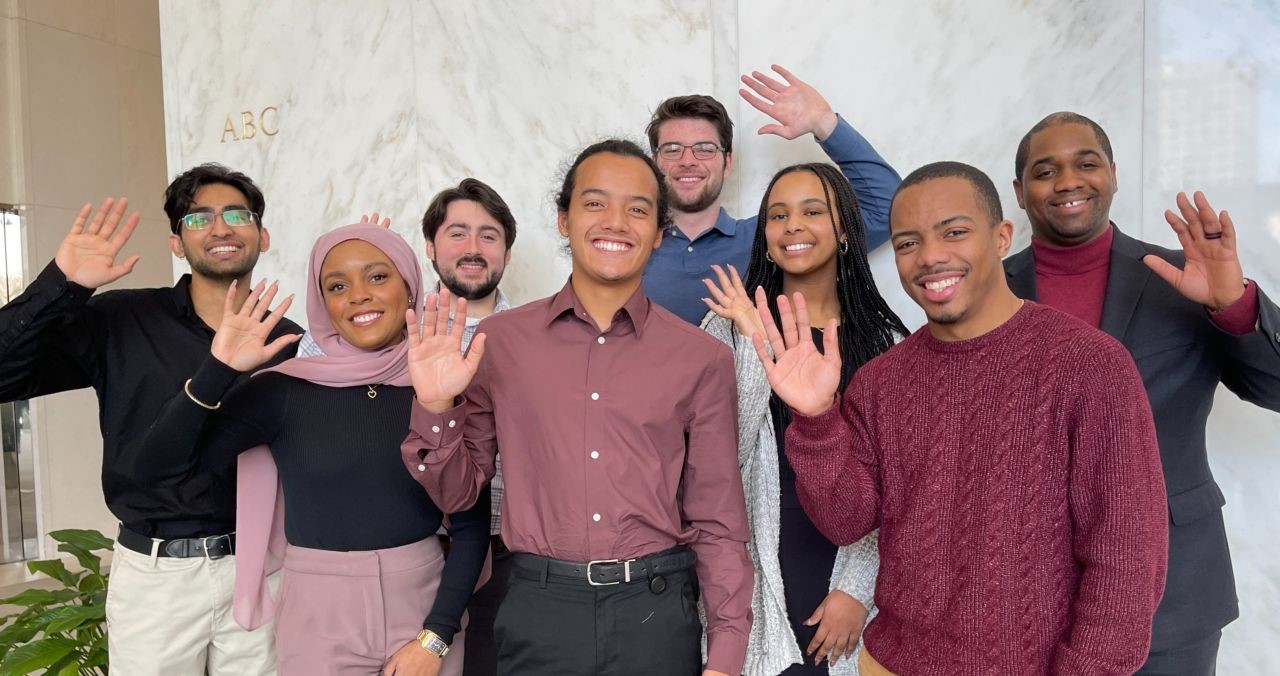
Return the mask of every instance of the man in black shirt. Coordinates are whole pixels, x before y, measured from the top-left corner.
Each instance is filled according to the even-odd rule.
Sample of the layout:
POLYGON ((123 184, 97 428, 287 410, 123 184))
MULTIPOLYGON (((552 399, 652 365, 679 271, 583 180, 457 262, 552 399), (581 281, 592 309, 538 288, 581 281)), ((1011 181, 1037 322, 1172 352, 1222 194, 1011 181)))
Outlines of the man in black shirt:
MULTIPOLYGON (((141 674, 272 674, 276 668, 271 626, 247 633, 234 624, 231 612, 234 573, 235 471, 199 472, 177 485, 147 486, 120 469, 162 407, 208 356, 215 327, 220 324, 227 291, 234 280, 239 303, 250 293, 250 274, 271 240, 262 220, 265 198, 249 177, 213 163, 180 174, 166 190, 164 207, 171 226, 170 249, 189 262, 192 271, 171 288, 117 290, 94 296, 94 290, 128 275, 138 258, 115 260, 140 220, 136 212, 126 218, 127 200, 105 200, 94 215, 90 204, 83 207, 52 261, 19 297, 0 309, 0 400, 22 399, 91 386, 98 394, 104 455, 102 475, 104 498, 121 525, 113 558, 107 607, 112 672, 141 674)), ((302 332, 295 324, 284 319, 272 335, 302 332)), ((292 345, 273 361, 292 357, 292 345)))

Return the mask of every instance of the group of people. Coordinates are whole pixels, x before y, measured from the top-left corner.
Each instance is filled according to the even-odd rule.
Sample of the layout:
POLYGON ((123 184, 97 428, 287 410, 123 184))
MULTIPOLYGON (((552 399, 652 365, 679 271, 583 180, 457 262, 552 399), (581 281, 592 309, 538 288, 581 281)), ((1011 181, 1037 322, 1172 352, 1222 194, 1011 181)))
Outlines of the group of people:
POLYGON ((1165 249, 1127 237, 1109 218, 1117 171, 1106 132, 1079 113, 1050 114, 1021 137, 1012 187, 1033 228, 1032 246, 1009 257, 1013 232, 991 179, 973 166, 944 160, 900 176, 812 87, 780 67, 743 76, 742 98, 775 120, 759 133, 815 138, 832 162, 791 165, 774 174, 755 216, 736 220, 721 205, 721 189, 733 166, 733 124, 720 101, 695 94, 661 102, 647 130, 649 148, 611 138, 582 149, 565 173, 554 202, 573 271, 556 295, 513 308, 498 288, 516 237, 516 220, 498 192, 472 177, 434 196, 421 225, 438 285, 427 289, 416 252, 377 215, 327 232, 313 244, 305 289, 307 330, 284 317, 294 297, 251 275, 270 242, 263 194, 245 174, 208 164, 180 174, 164 193, 172 252, 192 268, 173 288, 94 291, 129 274, 138 258, 119 255, 139 221, 122 198, 82 209, 52 261, 17 299, 0 309, 0 398, 10 400, 93 386, 100 401, 104 497, 120 521, 107 605, 111 670, 126 674, 800 674, 1106 673, 1213 674, 1222 628, 1239 614, 1217 487, 1208 467, 1204 426, 1219 382, 1246 400, 1280 411, 1280 309, 1241 271, 1234 225, 1198 192, 1164 214, 1182 249, 1165 249), (911 332, 879 294, 867 252, 888 242, 905 292, 924 310, 928 324, 911 332))

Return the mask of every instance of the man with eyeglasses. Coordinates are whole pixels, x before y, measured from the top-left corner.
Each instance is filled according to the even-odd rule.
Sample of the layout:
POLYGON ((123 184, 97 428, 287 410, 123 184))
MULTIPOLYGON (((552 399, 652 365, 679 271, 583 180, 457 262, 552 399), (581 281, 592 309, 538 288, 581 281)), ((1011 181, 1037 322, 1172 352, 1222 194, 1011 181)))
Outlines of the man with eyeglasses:
MULTIPOLYGON (((736 220, 721 205, 722 185, 733 169, 733 125, 723 104, 708 95, 670 97, 657 107, 646 130, 652 153, 665 178, 671 197, 672 223, 665 228, 663 244, 653 252, 644 275, 644 292, 653 300, 692 324, 698 324, 707 313, 705 280, 712 275, 711 265, 734 266, 737 271, 746 271, 757 224, 757 215, 736 220)), ((868 251, 888 240, 888 208, 901 177, 845 119, 837 115, 819 92, 781 66, 772 65, 782 82, 755 70, 740 79, 751 91, 740 89, 741 98, 776 121, 760 128, 757 134, 772 134, 790 140, 810 133, 833 162, 838 165, 855 190, 866 226, 868 251)))
MULTIPOLYGON (((0 400, 22 399, 87 387, 98 392, 103 443, 103 490, 106 503, 121 524, 113 555, 107 608, 109 656, 113 674, 275 674, 276 664, 271 625, 247 633, 232 620, 235 537, 235 472, 198 470, 183 484, 161 487, 145 485, 117 469, 168 399, 207 356, 231 284, 235 281, 238 304, 250 293, 250 274, 271 239, 261 220, 264 205, 262 193, 247 175, 210 163, 181 174, 166 189, 164 207, 171 225, 170 247, 176 257, 188 260, 192 271, 170 288, 112 290, 95 296, 95 290, 129 275, 139 256, 118 257, 140 219, 136 212, 126 217, 128 200, 105 199, 96 214, 85 204, 51 262, 19 297, 0 309, 0 400)), ((272 335, 302 332, 285 318, 272 335)), ((290 346, 273 363, 293 355, 290 346)))

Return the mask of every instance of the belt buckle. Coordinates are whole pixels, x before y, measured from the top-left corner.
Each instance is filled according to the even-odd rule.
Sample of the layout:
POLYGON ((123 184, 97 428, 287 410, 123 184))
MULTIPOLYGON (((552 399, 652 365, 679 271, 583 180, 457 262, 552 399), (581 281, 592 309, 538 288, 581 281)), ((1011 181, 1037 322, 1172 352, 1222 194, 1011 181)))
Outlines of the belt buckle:
POLYGON ((228 554, 221 554, 214 556, 209 553, 209 541, 212 540, 216 541, 220 538, 225 538, 229 550, 231 549, 230 538, 230 534, 222 534, 220 535, 202 537, 202 546, 206 560, 217 560, 226 556, 228 554))
POLYGON ((610 586, 619 584, 623 581, 603 582, 597 582, 592 579, 591 574, 591 568, 595 565, 613 564, 622 563, 624 566, 624 578, 626 582, 630 582, 630 564, 632 560, 622 561, 618 559, 609 559, 607 560, 593 560, 588 562, 586 576, 587 582, 592 586, 610 586))

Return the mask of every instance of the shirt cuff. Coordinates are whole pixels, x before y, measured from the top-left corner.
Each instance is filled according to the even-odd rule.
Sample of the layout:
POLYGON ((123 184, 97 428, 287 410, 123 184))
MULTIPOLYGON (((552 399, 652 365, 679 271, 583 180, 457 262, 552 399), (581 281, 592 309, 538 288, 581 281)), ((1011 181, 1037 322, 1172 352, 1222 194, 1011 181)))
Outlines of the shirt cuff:
POLYGON ((438 451, 451 447, 460 448, 461 444, 457 442, 462 438, 465 419, 465 399, 460 397, 455 406, 439 414, 433 413, 427 409, 415 398, 410 417, 410 427, 422 440, 422 446, 429 449, 422 461, 428 465, 438 464, 447 459, 447 455, 438 451))
POLYGON ((791 409, 792 420, 788 428, 793 428, 803 436, 813 438, 822 438, 838 423, 840 414, 841 396, 838 392, 831 406, 821 414, 814 416, 807 416, 791 409))
POLYGON ((1243 336, 1256 330, 1259 318, 1259 307, 1257 283, 1251 280, 1242 296, 1236 302, 1220 311, 1216 312, 1210 311, 1209 315, 1216 325, 1224 331, 1235 336, 1243 336))
POLYGON ((707 645, 707 658, 706 669, 721 672, 727 674, 741 674, 745 664, 748 640, 745 635, 725 633, 708 634, 707 645))
POLYGON ((842 116, 837 113, 837 122, 831 133, 825 139, 819 140, 814 137, 819 146, 829 155, 840 156, 844 148, 849 148, 865 141, 861 136, 842 116))
POLYGON ((75 304, 83 304, 94 294, 95 290, 84 287, 68 280, 55 261, 51 261, 39 274, 30 286, 35 287, 47 288, 53 291, 53 296, 60 297, 64 295, 75 304))
POLYGON ((208 407, 217 406, 227 391, 241 374, 211 355, 205 359, 196 373, 185 387, 187 396, 195 401, 208 407))

